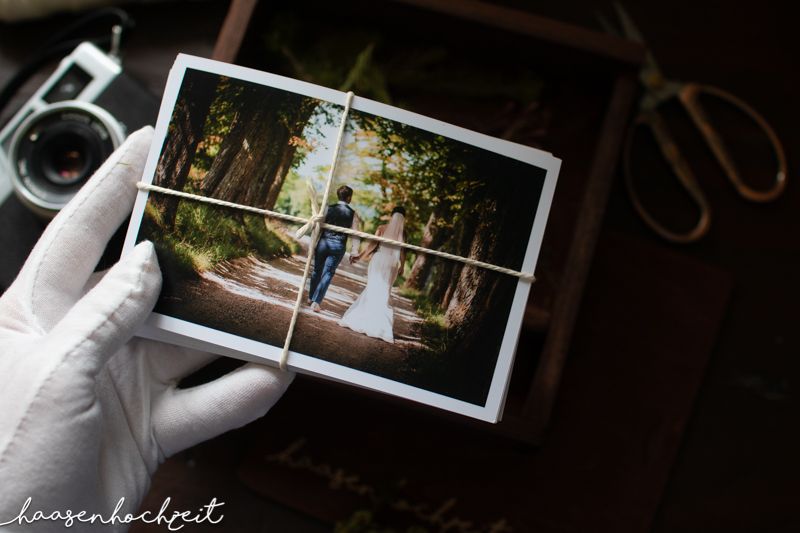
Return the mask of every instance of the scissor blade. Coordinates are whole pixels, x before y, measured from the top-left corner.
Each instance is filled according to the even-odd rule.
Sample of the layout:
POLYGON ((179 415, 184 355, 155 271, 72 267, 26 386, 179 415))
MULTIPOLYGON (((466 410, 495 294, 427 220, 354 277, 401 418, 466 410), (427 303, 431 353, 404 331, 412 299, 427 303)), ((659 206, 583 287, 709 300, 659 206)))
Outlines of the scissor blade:
POLYGON ((615 27, 603 13, 596 11, 595 16, 599 24, 605 33, 618 37, 621 37, 619 30, 615 27))
POLYGON ((614 1, 614 7, 620 22, 624 34, 626 38, 645 44, 643 35, 621 3, 614 1))
MULTIPOLYGON (((653 90, 663 83, 664 77, 659 67, 648 47, 642 70, 640 74, 640 79, 645 86, 653 90)), ((614 7, 624 36, 629 39, 640 43, 644 45, 646 44, 642 33, 634 22, 633 19, 619 1, 614 1, 614 7)))

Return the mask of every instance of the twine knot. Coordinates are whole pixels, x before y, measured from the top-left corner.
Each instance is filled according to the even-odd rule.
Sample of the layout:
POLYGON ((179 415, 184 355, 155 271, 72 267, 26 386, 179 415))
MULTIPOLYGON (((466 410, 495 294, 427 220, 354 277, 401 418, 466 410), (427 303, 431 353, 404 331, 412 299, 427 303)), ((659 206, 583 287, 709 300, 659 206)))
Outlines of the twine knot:
POLYGON ((304 225, 303 225, 295 232, 295 237, 299 239, 314 229, 315 234, 319 233, 320 226, 324 221, 325 216, 321 209, 316 197, 316 191, 310 181, 306 181, 307 187, 309 192, 310 206, 312 214, 304 225))

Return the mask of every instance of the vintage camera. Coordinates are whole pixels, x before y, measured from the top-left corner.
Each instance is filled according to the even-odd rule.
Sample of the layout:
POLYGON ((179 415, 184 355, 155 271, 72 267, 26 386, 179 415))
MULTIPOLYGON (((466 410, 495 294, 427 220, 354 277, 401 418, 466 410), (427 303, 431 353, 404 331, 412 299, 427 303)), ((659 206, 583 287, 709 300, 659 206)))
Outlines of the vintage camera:
POLYGON ((84 42, 60 62, 58 68, 0 131, 0 175, 0 180, 7 181, 25 205, 41 216, 51 217, 71 199, 82 185, 131 132, 148 124, 154 124, 158 110, 158 100, 123 71, 116 57, 107 54, 89 42, 84 42))

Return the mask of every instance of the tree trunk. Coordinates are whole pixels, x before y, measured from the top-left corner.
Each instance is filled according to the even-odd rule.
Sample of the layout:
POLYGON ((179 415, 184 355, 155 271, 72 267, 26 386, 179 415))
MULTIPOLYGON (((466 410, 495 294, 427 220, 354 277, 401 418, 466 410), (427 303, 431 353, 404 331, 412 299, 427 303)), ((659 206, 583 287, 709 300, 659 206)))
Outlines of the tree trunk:
MULTIPOLYGON (((464 257, 469 256, 470 248, 476 232, 479 218, 477 209, 473 208, 463 217, 462 221, 458 224, 459 230, 457 237, 453 243, 451 253, 464 257)), ((440 306, 443 310, 447 310, 451 304, 452 298, 455 293, 465 264, 461 262, 446 260, 454 265, 449 269, 446 281, 446 286, 442 294, 440 306)))
MULTIPOLYGON (((219 76, 199 71, 189 70, 186 74, 170 123, 169 130, 156 171, 154 184, 167 188, 182 191, 185 185, 198 144, 203 137, 203 128, 219 82, 219 76)), ((163 195, 152 195, 153 201, 161 210, 164 227, 168 229, 173 227, 179 199, 171 196, 163 195)))
POLYGON ((456 262, 451 260, 441 260, 433 271, 432 282, 431 280, 428 296, 431 301, 437 303, 440 309, 446 309, 449 302, 448 297, 448 291, 456 262))
MULTIPOLYGON (((452 297, 449 303, 445 317, 449 327, 466 328, 475 323, 477 318, 485 312, 487 296, 491 289, 491 285, 497 280, 497 275, 485 269, 477 267, 465 266, 461 271, 456 282, 452 297)), ((498 232, 502 230, 504 214, 498 210, 496 199, 488 199, 480 204, 478 220, 469 248, 467 257, 495 264, 497 255, 498 232)))
MULTIPOLYGON (((517 285, 516 278, 477 267, 464 266, 459 275, 445 315, 445 319, 455 338, 454 349, 464 353, 479 346, 485 346, 489 338, 494 338, 505 329, 506 315, 517 285), (497 320, 488 320, 493 313, 497 316, 497 320)), ((491 184, 476 208, 478 218, 467 256, 489 263, 519 269, 525 248, 520 246, 520 232, 530 220, 529 196, 517 192, 513 188, 491 184)))
POLYGON ((301 96, 276 90, 265 94, 263 88, 253 87, 243 92, 236 120, 223 142, 202 184, 204 194, 220 199, 251 206, 269 209, 273 207, 294 158, 296 148, 290 141, 293 136, 301 135, 316 106, 304 104, 301 96))
MULTIPOLYGON (((442 208, 438 205, 431 214, 423 230, 423 236, 419 246, 433 249, 437 249, 445 242, 448 232, 441 225, 440 221, 442 208)), ((405 283, 405 287, 417 290, 423 290, 427 284, 434 261, 431 255, 423 253, 418 253, 413 264, 408 278, 405 283)))
POLYGON ((272 183, 268 189, 266 198, 264 204, 264 209, 273 209, 282 188, 285 179, 291 167, 296 151, 296 146, 289 146, 284 151, 280 161, 276 169, 272 183))
POLYGON ((459 262, 454 262, 453 266, 450 270, 450 275, 441 300, 440 307, 443 310, 447 310, 452 300, 453 295, 457 286, 457 282, 464 267, 464 264, 459 262))

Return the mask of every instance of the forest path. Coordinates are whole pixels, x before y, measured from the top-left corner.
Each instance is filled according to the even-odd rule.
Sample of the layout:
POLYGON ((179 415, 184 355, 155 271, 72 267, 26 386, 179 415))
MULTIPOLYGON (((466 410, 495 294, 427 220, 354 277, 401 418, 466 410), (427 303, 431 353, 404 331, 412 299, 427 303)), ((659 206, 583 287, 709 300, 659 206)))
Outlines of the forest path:
MULTIPOLYGON (((252 256, 238 259, 218 265, 214 270, 203 273, 200 281, 189 284, 176 294, 184 314, 189 313, 188 319, 235 334, 281 346, 286 334, 306 258, 305 254, 297 254, 290 257, 265 261, 252 256)), ((424 347, 419 332, 423 320, 416 312, 411 300, 392 291, 391 304, 394 309, 394 344, 372 338, 339 325, 338 321, 366 286, 367 265, 358 263, 352 266, 345 258, 339 266, 319 312, 313 312, 304 302, 291 343, 292 350, 393 379, 403 380, 414 371, 410 364, 409 353, 424 347)))

